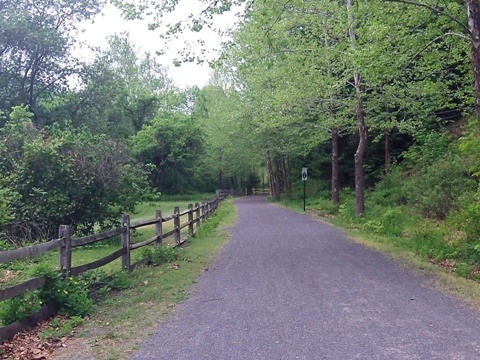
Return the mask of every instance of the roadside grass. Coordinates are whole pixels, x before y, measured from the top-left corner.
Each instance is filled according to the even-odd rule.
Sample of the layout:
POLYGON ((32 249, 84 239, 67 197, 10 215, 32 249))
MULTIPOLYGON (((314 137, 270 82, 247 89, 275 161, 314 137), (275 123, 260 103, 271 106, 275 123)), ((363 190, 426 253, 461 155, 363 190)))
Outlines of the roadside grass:
POLYGON ((228 199, 222 202, 216 214, 202 225, 196 237, 187 240, 187 245, 179 250, 181 258, 173 263, 168 263, 153 267, 142 267, 131 273, 130 277, 133 285, 130 289, 112 294, 94 307, 94 315, 80 327, 76 329, 76 338, 68 343, 68 347, 57 351, 52 358, 58 360, 71 358, 72 354, 84 354, 83 359, 128 359, 134 351, 138 350, 147 337, 153 333, 158 325, 175 306, 191 294, 192 287, 202 272, 208 270, 209 265, 225 243, 228 238, 228 228, 236 222, 236 214, 232 199, 228 199))
MULTIPOLYGON (((411 272, 427 275, 434 275, 431 280, 437 288, 462 298, 470 304, 480 310, 480 272, 479 266, 480 254, 470 248, 471 244, 465 241, 465 235, 447 221, 438 221, 423 218, 405 207, 384 207, 366 202, 367 211, 365 216, 356 218, 353 192, 347 190, 342 192, 341 196, 342 202, 337 210, 332 206, 330 199, 321 196, 317 197, 311 196, 307 199, 307 212, 315 218, 335 226, 345 231, 349 238, 375 250, 386 254, 399 261, 400 266, 406 266, 411 272)), ((286 200, 279 203, 296 211, 303 212, 303 200, 286 200)))

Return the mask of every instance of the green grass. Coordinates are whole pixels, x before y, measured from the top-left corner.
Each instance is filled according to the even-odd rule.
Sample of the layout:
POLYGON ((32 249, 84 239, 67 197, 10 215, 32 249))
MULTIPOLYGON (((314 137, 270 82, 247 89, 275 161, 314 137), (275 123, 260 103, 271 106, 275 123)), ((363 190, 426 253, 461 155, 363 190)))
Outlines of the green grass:
POLYGON ((174 213, 174 208, 178 206, 181 212, 188 209, 188 205, 192 204, 194 207, 196 202, 201 202, 207 198, 199 198, 195 197, 190 199, 174 200, 163 201, 147 202, 142 203, 137 206, 135 210, 134 214, 131 215, 131 221, 135 221, 142 220, 151 219, 155 218, 155 211, 159 209, 162 213, 162 216, 165 217, 174 213))
POLYGON ((232 200, 225 200, 221 205, 216 214, 203 225, 196 237, 188 240, 186 247, 180 249, 180 259, 174 262, 178 267, 166 264, 156 267, 146 267, 138 269, 130 275, 134 286, 128 290, 113 294, 95 306, 95 314, 82 326, 76 330, 78 338, 69 343, 67 348, 61 350, 53 357, 58 360, 71 358, 72 352, 85 354, 86 359, 127 359, 131 357, 132 352, 140 347, 148 335, 152 334, 156 327, 175 306, 179 302, 191 295, 192 287, 198 277, 209 265, 213 259, 225 243, 228 237, 227 229, 236 222, 236 214, 232 200))
MULTIPOLYGON (((0 270, 0 286, 6 287, 21 283, 31 278, 31 269, 39 262, 44 262, 54 269, 58 269, 59 265, 59 255, 58 251, 52 251, 39 257, 24 260, 8 264, 0 270)), ((162 210, 162 216, 166 217, 174 213, 174 208, 178 206, 181 212, 188 209, 188 204, 195 204, 213 196, 213 194, 199 194, 189 198, 185 196, 177 197, 182 200, 176 200, 172 197, 173 200, 163 201, 156 201, 141 203, 137 206, 136 211, 131 216, 131 222, 155 218, 155 210, 162 210)), ((72 258, 72 265, 73 267, 89 263, 102 258, 112 253, 120 248, 120 237, 101 241, 92 245, 73 249, 72 258)), ((137 243, 152 237, 155 235, 155 226, 146 226, 133 231, 131 239, 132 243, 137 243)), ((118 259, 100 268, 109 274, 115 273, 121 269, 121 260, 118 259)), ((131 251, 131 263, 134 263, 142 258, 142 248, 131 251)), ((163 224, 163 233, 173 229, 173 221, 168 221, 163 224)), ((174 244, 173 236, 163 240, 165 244, 174 244)), ((182 237, 187 237, 188 229, 184 228, 182 231, 182 237)), ((183 224, 188 219, 184 215, 181 220, 183 224)))

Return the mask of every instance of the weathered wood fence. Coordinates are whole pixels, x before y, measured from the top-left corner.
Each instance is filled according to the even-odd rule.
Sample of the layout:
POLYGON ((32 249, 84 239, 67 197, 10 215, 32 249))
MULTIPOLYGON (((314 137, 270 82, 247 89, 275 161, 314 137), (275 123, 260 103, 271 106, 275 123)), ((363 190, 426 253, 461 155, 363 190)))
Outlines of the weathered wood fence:
MULTIPOLYGON (((214 198, 194 205, 189 204, 187 210, 180 212, 179 206, 174 208, 174 213, 164 217, 159 209, 155 213, 155 217, 151 219, 131 222, 129 215, 123 215, 121 219, 121 226, 115 229, 79 238, 72 238, 69 225, 60 225, 58 238, 45 243, 13 250, 0 252, 0 264, 6 263, 40 255, 53 250, 59 250, 59 270, 67 276, 80 274, 103 266, 121 257, 121 268, 130 271, 137 267, 148 263, 149 257, 140 260, 133 264, 131 262, 131 251, 153 244, 158 246, 163 244, 165 239, 173 236, 174 241, 173 246, 179 246, 184 243, 186 239, 182 239, 181 230, 188 227, 188 234, 194 237, 203 222, 214 214, 222 197, 218 195, 214 198), (118 250, 107 256, 90 263, 72 267, 72 250, 75 248, 96 243, 119 235, 121 239, 118 250), (132 230, 155 225, 155 235, 151 238, 138 243, 131 243, 132 230), (173 223, 173 229, 166 232, 162 231, 166 222, 173 223)), ((10 325, 0 328, 0 339, 6 339, 11 337, 16 333, 30 327, 54 314, 56 310, 50 306, 46 306, 38 313, 10 325)), ((46 279, 43 275, 16 285, 0 289, 0 302, 22 294, 26 292, 40 288, 45 285, 46 279)))
POLYGON ((270 195, 270 189, 266 188, 252 188, 252 194, 255 195, 270 195))

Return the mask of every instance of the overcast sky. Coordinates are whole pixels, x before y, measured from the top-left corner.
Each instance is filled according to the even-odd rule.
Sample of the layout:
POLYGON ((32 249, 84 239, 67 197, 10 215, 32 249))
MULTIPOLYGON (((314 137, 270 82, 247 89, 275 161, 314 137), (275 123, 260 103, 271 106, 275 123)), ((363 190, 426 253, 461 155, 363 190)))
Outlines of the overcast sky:
MULTIPOLYGON (((122 19, 121 12, 114 6, 109 3, 103 11, 103 15, 98 15, 95 19, 93 24, 87 24, 83 25, 85 32, 81 34, 79 40, 84 41, 90 46, 106 48, 107 43, 106 38, 116 33, 120 33, 126 31, 130 33, 130 37, 141 51, 148 51, 153 54, 157 51, 166 49, 166 45, 164 41, 159 38, 160 32, 150 31, 147 29, 148 22, 139 20, 129 21, 122 19)), ((220 48, 221 38, 213 33, 202 30, 199 34, 194 35, 189 32, 184 34, 180 39, 167 45, 169 48, 166 54, 158 57, 159 62, 168 67, 170 76, 178 86, 183 88, 196 85, 200 87, 208 83, 210 75, 210 70, 207 64, 198 65, 195 63, 189 63, 183 64, 179 67, 175 67, 172 62, 174 59, 179 57, 178 52, 183 47, 183 43, 187 40, 195 39, 194 36, 201 37, 205 40, 209 48, 220 48)), ((187 16, 192 10, 192 5, 196 2, 187 0, 180 3, 179 9, 172 17, 171 21, 175 21, 177 18, 187 16)), ((92 59, 93 55, 85 46, 81 51, 76 53, 86 60, 92 59)), ((228 20, 223 19, 223 22, 234 22, 233 13, 228 20)))

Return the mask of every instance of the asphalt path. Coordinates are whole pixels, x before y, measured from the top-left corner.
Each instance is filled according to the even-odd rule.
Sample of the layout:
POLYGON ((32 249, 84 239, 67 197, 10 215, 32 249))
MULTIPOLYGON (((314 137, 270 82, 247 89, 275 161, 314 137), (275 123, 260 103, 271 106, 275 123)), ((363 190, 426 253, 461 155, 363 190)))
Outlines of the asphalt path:
POLYGON ((205 271, 191 297, 176 307, 174 311, 133 357, 137 360, 152 359, 216 359, 220 360, 235 359, 389 359, 480 359, 480 314, 459 300, 436 290, 427 276, 415 275, 385 256, 347 239, 341 231, 304 215, 267 203, 259 196, 237 199, 238 221, 231 231, 233 235, 209 271, 205 271))

